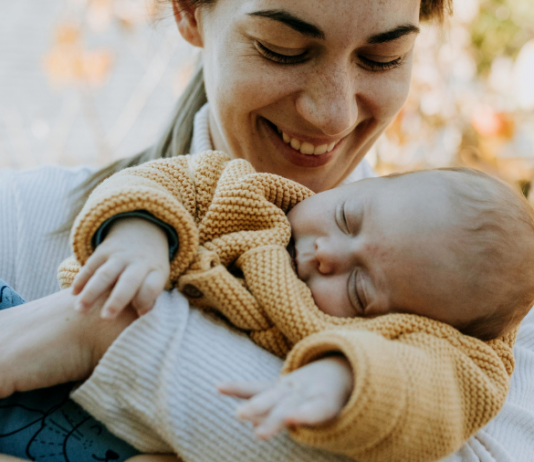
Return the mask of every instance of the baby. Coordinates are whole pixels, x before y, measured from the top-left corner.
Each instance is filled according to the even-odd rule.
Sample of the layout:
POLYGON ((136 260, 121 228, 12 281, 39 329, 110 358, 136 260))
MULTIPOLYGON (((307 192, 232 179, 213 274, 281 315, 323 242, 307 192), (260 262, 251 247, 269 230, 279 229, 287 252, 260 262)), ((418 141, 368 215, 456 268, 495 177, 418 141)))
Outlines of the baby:
MULTIPOLYGON (((404 174, 365 180, 318 194, 299 193, 302 200, 285 207, 293 238, 287 247, 296 276, 307 285, 316 306, 324 315, 326 330, 348 325, 334 319, 369 318, 365 328, 381 331, 370 320, 385 315, 417 315, 450 325, 464 334, 483 340, 495 339, 513 332, 534 302, 534 214, 525 199, 505 184, 484 174, 468 169, 445 169, 404 174)), ((114 317, 129 304, 141 315, 150 310, 169 278, 169 241, 164 221, 142 212, 148 219, 128 216, 116 221, 103 241, 86 261, 73 283, 73 292, 78 295, 78 309, 87 311, 104 292, 112 291, 102 311, 102 317, 114 317)), ((252 399, 239 408, 239 416, 253 423, 260 438, 269 438, 284 428, 298 426, 317 427, 329 423, 344 410, 354 390, 355 380, 352 361, 344 351, 333 351, 285 375, 275 383, 227 383, 220 386, 221 393, 252 399)), ((101 205, 118 196, 110 183, 94 192, 101 205)), ((183 189, 179 193, 163 178, 157 182, 187 203, 188 199, 183 189)), ((112 180, 122 188, 132 188, 131 178, 112 180)), ((209 203, 195 220, 200 223, 210 214, 209 203)), ((289 339, 289 349, 296 341, 281 326, 281 330, 289 339)), ((177 230, 182 248, 186 233, 177 230)), ((430 331, 442 335, 435 323, 430 331)), ((116 207, 117 212, 129 211, 121 205, 116 207)), ((149 174, 136 174, 143 182, 149 174)), ((197 200, 197 210, 205 207, 197 200)), ((151 205, 142 208, 152 213, 151 205)), ((223 312, 238 327, 243 327, 223 312)), ((73 236, 76 251, 76 232, 73 236)))

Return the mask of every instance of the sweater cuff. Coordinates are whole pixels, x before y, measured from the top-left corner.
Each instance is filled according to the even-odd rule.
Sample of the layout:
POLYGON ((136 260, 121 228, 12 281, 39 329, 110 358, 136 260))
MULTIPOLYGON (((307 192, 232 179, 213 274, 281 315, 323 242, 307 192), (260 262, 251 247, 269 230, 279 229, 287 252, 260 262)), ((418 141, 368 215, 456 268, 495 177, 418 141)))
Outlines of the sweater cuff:
POLYGON ((340 329, 321 332, 308 337, 297 344, 289 354, 285 363, 283 373, 288 373, 325 356, 335 353, 342 353, 351 365, 354 376, 354 388, 347 404, 337 418, 330 423, 311 427, 298 427, 290 432, 293 437, 298 442, 336 453, 341 453, 360 460, 373 461, 382 461, 393 450, 389 443, 383 444, 401 423, 405 411, 407 398, 405 370, 395 357, 388 355, 386 339, 374 333, 363 331, 356 332, 340 329))
POLYGON ((178 235, 175 229, 162 220, 159 219, 149 212, 145 210, 138 210, 120 213, 108 219, 101 225, 93 236, 91 242, 93 250, 103 241, 116 221, 123 218, 139 218, 144 219, 160 227, 165 233, 167 237, 169 246, 169 259, 171 262, 178 250, 179 242, 178 235))
POLYGON ((354 374, 354 388, 347 404, 337 419, 331 423, 313 428, 297 428, 293 433, 297 440, 313 446, 344 453, 352 452, 356 446, 363 452, 367 448, 375 446, 390 434, 397 424, 405 403, 404 381, 398 379, 404 376, 404 369, 387 352, 384 343, 388 341, 374 333, 362 331, 354 332, 340 329, 322 332, 308 337, 297 344, 287 358, 283 373, 287 373, 332 353, 342 353, 350 363, 354 374), (353 447, 343 447, 346 443, 353 447), (337 449, 331 446, 332 442, 337 449))
POLYGON ((71 244, 77 261, 83 266, 93 252, 93 237, 102 224, 111 218, 123 213, 146 210, 157 218, 165 222, 177 232, 179 244, 176 254, 170 263, 170 275, 167 288, 172 287, 183 272, 190 264, 194 258, 198 245, 198 229, 194 218, 177 198, 157 189, 142 185, 136 188, 124 188, 112 184, 107 189, 102 187, 94 192, 78 216, 71 232, 71 244))

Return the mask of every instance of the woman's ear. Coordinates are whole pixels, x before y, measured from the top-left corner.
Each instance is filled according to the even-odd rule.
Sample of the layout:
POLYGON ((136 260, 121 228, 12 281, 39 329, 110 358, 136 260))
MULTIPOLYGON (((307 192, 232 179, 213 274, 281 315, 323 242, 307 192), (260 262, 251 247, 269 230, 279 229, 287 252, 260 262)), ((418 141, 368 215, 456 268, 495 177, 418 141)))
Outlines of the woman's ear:
POLYGON ((203 42, 198 20, 197 21, 198 13, 198 7, 189 6, 187 1, 174 0, 172 1, 173 7, 173 12, 180 33, 185 40, 194 46, 202 48, 203 46, 203 42))

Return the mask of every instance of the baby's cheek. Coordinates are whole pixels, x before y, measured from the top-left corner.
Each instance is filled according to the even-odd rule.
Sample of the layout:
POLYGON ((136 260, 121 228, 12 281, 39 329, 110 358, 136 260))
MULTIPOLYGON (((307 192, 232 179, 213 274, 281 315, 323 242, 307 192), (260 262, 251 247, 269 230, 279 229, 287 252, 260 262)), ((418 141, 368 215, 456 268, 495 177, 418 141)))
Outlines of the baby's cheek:
POLYGON ((355 313, 348 296, 347 283, 340 278, 335 276, 329 277, 318 276, 307 281, 307 284, 310 289, 315 302, 319 309, 326 314, 337 317, 354 317, 355 313))

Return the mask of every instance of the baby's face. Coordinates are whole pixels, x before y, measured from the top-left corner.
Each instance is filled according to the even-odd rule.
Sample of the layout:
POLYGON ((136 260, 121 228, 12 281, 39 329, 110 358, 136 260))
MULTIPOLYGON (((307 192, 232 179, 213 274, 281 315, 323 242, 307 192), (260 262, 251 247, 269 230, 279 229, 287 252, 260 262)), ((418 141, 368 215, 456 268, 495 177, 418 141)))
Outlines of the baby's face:
POLYGON ((295 251, 294 255, 298 275, 309 287, 317 305, 322 311, 333 316, 346 317, 359 316, 372 317, 389 313, 411 313, 425 316, 454 325, 471 320, 481 315, 480 308, 470 307, 472 296, 464 274, 470 265, 461 265, 456 252, 451 251, 456 236, 457 221, 444 187, 437 179, 438 172, 421 172, 392 178, 378 178, 365 180, 318 194, 298 204, 288 215, 292 228, 295 251))

